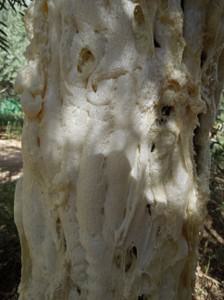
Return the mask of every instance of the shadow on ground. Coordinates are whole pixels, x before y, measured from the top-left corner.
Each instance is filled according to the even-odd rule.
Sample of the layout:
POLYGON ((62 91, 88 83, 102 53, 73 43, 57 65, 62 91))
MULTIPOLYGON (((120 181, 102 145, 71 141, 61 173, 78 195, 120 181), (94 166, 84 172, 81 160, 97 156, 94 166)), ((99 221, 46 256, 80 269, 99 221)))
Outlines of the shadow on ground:
POLYGON ((20 245, 16 228, 14 221, 14 195, 16 180, 20 177, 22 169, 21 144, 18 140, 0 140, 0 300, 14 300, 18 298, 17 289, 20 277, 21 262, 20 261, 20 245))
POLYGON ((199 253, 199 262, 197 272, 196 288, 197 300, 224 300, 224 172, 217 167, 216 162, 213 162, 210 185, 211 192, 211 196, 207 206, 208 210, 208 213, 204 227, 200 244, 199 253))

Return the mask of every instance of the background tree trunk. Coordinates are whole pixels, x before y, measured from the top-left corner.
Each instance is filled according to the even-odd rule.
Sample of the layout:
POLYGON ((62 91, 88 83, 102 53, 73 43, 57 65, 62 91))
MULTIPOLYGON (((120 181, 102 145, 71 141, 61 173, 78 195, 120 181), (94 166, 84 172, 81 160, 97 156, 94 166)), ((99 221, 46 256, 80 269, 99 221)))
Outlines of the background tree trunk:
POLYGON ((26 54, 30 62, 17 79, 16 88, 22 95, 22 104, 26 115, 23 136, 24 176, 17 185, 15 208, 15 216, 22 247, 22 277, 20 287, 20 300, 120 300, 180 300, 191 299, 199 231, 201 226, 208 197, 209 155, 208 139, 221 91, 224 74, 224 54, 223 50, 224 32, 224 1, 212 0, 94 0, 40 0, 34 2, 27 15, 27 28, 31 42, 26 54))

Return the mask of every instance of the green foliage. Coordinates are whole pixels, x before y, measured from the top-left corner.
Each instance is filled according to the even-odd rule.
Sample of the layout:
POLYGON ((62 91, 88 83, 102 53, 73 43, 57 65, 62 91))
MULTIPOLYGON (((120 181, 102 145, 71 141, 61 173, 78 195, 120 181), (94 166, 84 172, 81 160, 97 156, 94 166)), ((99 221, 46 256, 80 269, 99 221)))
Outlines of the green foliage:
POLYGON ((7 98, 9 99, 1 100, 0 103, 0 115, 12 115, 16 117, 18 116, 21 117, 22 115, 21 106, 20 102, 16 99, 12 98, 7 98))
POLYGON ((12 98, 8 98, 0 100, 0 127, 3 132, 5 132, 6 136, 6 137, 10 138, 20 136, 21 134, 23 122, 23 115, 20 102, 19 103, 18 99, 12 98))
POLYGON ((7 224, 10 228, 13 227, 14 227, 13 218, 14 213, 13 212, 13 207, 15 187, 15 182, 8 182, 0 184, 0 193, 1 197, 0 206, 0 226, 7 224))
POLYGON ((16 12, 12 9, 4 10, 0 11, 0 25, 4 23, 4 30, 1 30, 1 25, 0 27, 1 33, 5 35, 5 39, 7 38, 7 45, 5 44, 6 49, 7 47, 7 52, 0 50, 0 82, 1 90, 6 87, 12 87, 18 71, 21 67, 25 65, 26 61, 24 54, 26 48, 28 43, 26 36, 25 28, 23 20, 23 16, 24 9, 17 5, 16 8, 16 12))
MULTIPOLYGON (((0 2, 0 12, 8 10, 13 10, 15 13, 18 9, 18 8, 22 9, 23 8, 27 8, 31 0, 2 0, 0 2), (28 3, 26 2, 28 1, 28 3)), ((4 21, 0 20, 0 50, 7 52, 8 52, 8 39, 6 31, 5 33, 5 28, 7 28, 7 24, 4 21)), ((21 11, 20 13, 22 13, 21 11)))
POLYGON ((11 8, 11 9, 16 10, 16 5, 28 7, 27 6, 26 0, 1 0, 0 6, 0 10, 11 8))

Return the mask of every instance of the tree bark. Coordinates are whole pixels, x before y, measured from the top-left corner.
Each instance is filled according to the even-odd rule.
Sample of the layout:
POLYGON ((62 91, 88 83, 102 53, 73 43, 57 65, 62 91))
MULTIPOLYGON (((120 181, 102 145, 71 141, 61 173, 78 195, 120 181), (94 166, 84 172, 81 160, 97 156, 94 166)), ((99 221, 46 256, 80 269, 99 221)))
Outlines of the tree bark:
POLYGON ((182 300, 191 299, 199 235, 206 209, 206 203, 209 193, 208 183, 209 173, 209 133, 215 116, 224 78, 224 54, 223 50, 224 34, 224 1, 212 0, 112 0, 40 0, 34 2, 27 15, 27 29, 31 43, 27 50, 28 65, 18 77, 16 84, 17 91, 22 94, 22 103, 25 114, 23 143, 24 176, 17 184, 15 202, 15 219, 20 236, 22 251, 22 276, 19 291, 21 300, 182 300))

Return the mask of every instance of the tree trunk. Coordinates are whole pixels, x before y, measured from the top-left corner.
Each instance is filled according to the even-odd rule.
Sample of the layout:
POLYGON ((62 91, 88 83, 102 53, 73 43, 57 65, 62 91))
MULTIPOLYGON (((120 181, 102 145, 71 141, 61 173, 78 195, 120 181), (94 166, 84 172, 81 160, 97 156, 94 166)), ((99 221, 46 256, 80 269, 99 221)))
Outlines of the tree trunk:
POLYGON ((27 50, 28 65, 17 78, 16 88, 22 95, 22 103, 25 114, 23 138, 24 175, 17 185, 15 204, 15 218, 22 246, 22 276, 19 291, 21 300, 178 300, 191 299, 199 232, 203 221, 208 194, 209 160, 209 133, 215 115, 224 77, 224 54, 223 50, 224 34, 224 1, 212 0, 64 0, 38 0, 33 3, 26 18, 31 43, 27 50))

